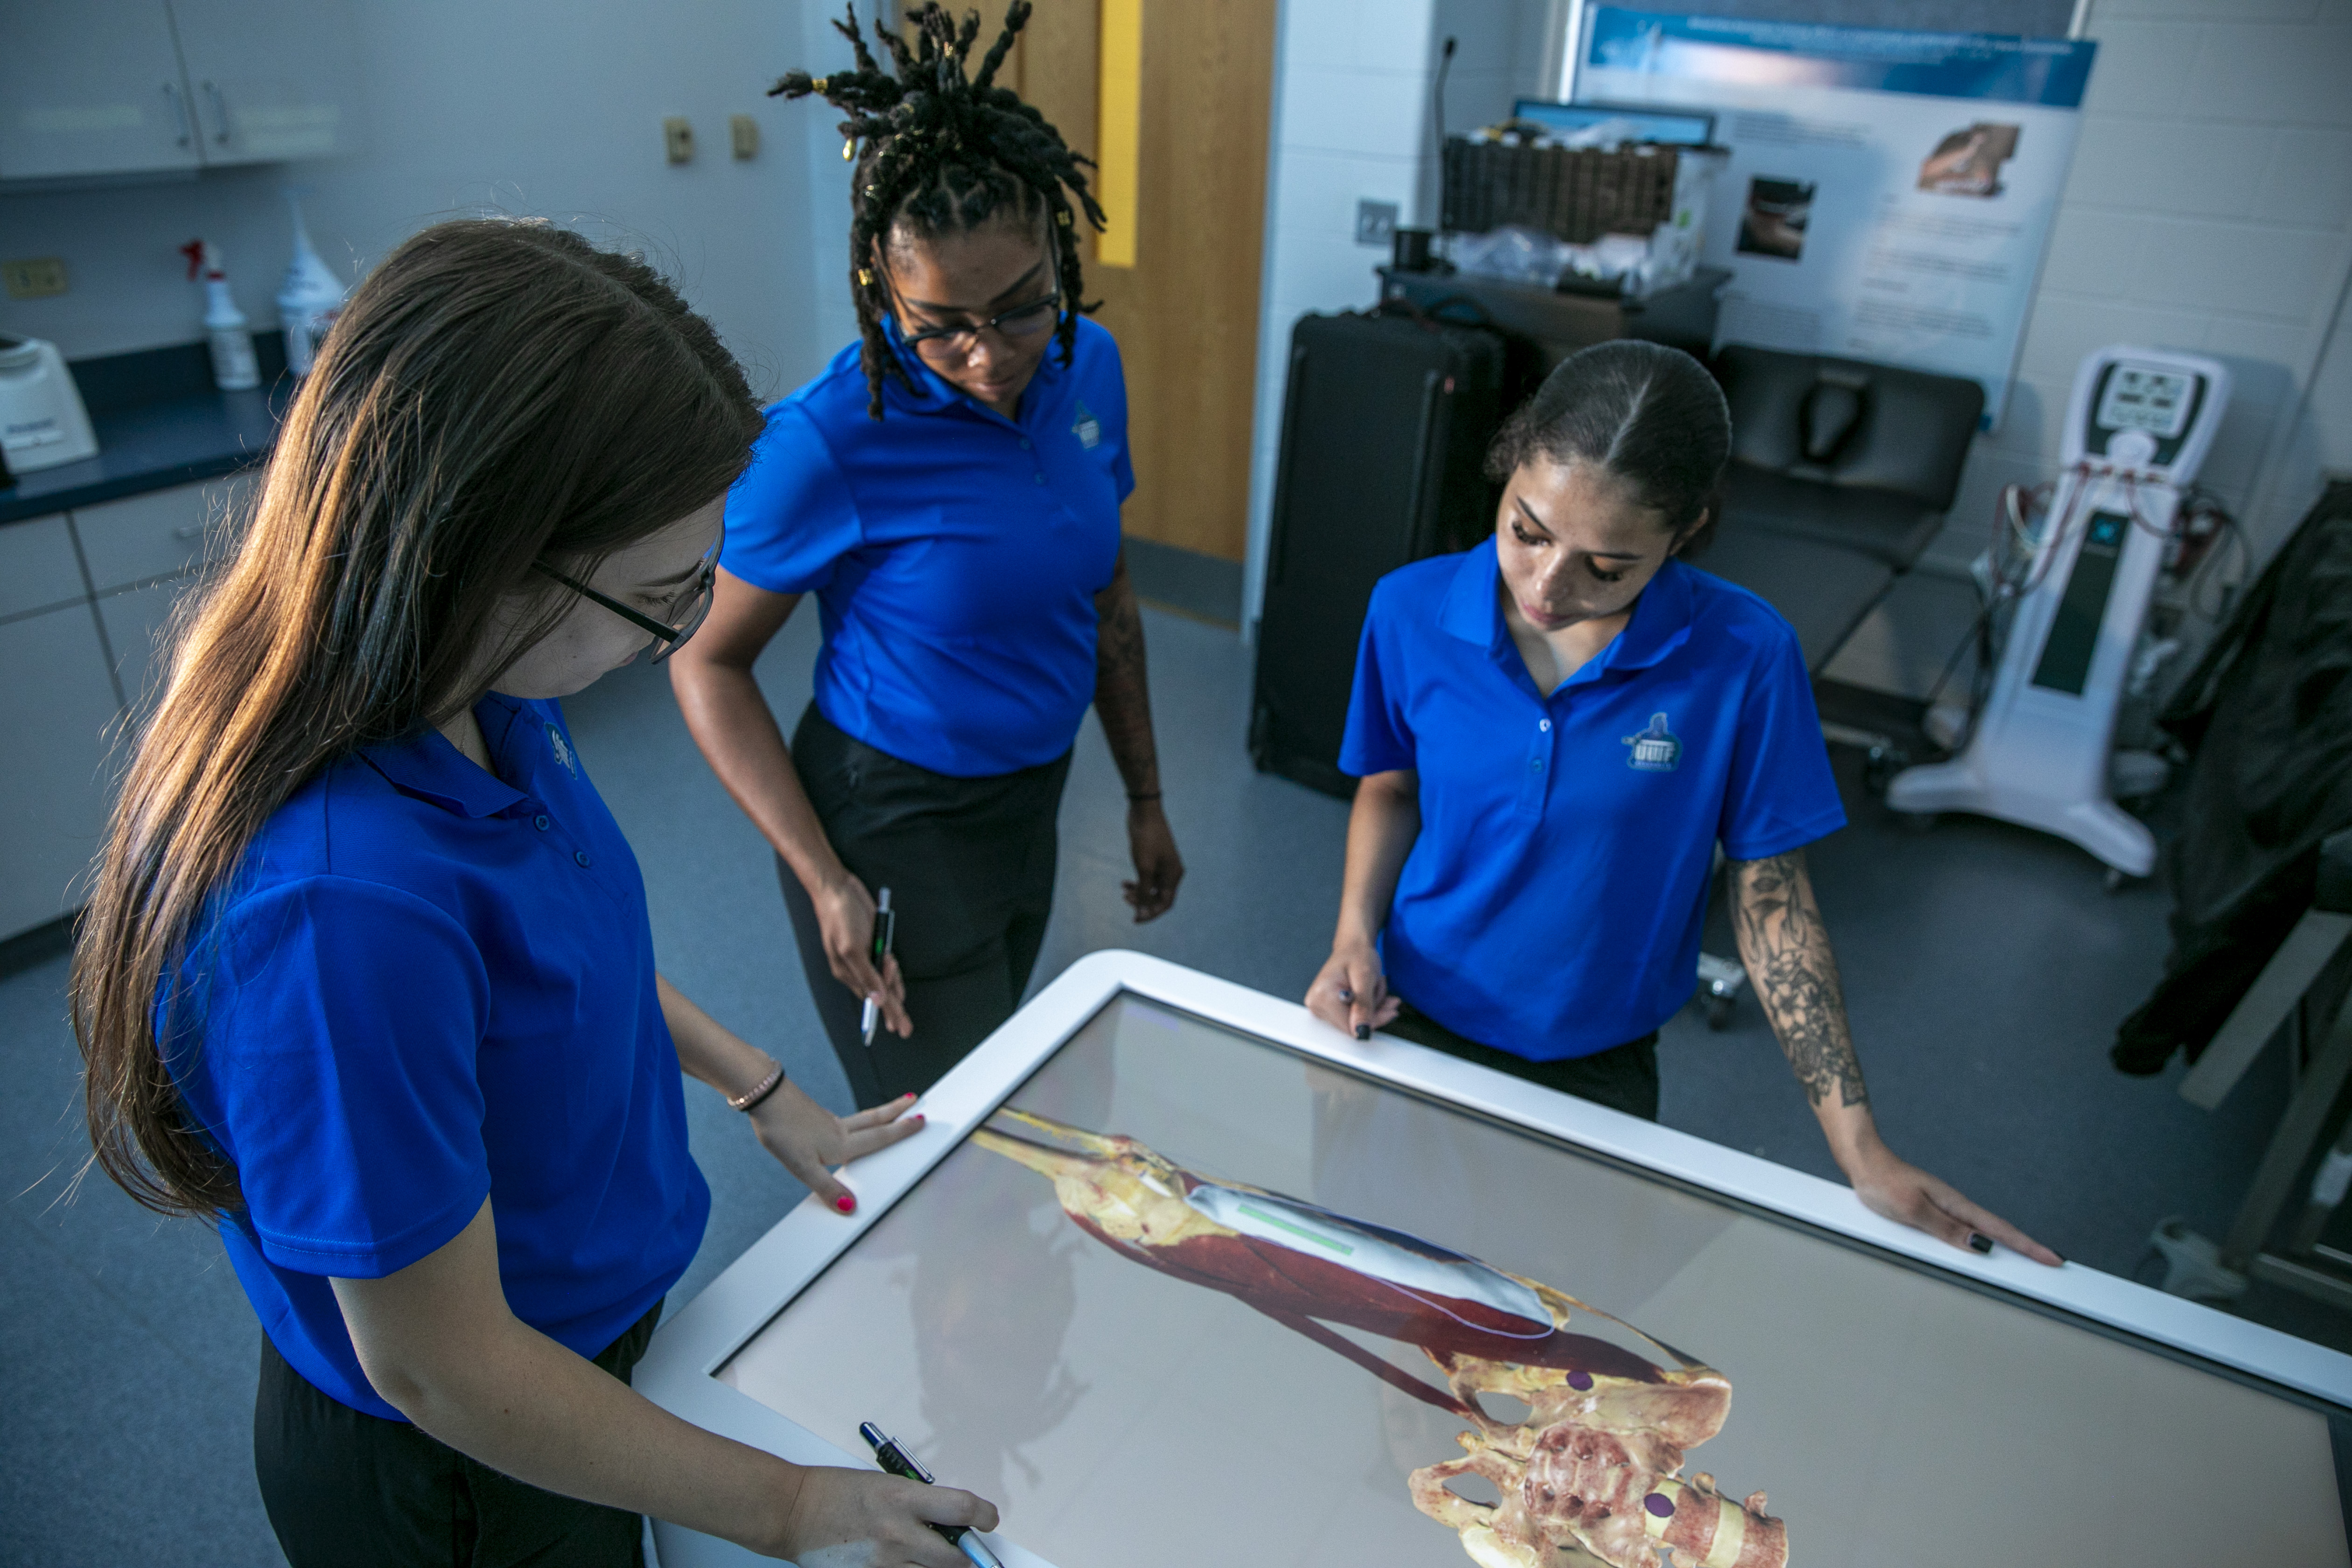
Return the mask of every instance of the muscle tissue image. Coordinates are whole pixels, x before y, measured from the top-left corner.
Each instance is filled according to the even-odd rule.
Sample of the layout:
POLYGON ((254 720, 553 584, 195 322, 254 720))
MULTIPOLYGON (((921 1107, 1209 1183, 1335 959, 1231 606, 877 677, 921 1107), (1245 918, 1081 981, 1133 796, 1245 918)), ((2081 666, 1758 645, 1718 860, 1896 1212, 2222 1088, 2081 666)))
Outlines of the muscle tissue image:
POLYGON ((1585 1557, 1618 1568, 1657 1568, 1660 1545, 1675 1549, 1677 1562, 1719 1568, 1783 1568, 1788 1532, 1759 1490, 1739 1502, 1717 1494, 1710 1475, 1682 1476, 1685 1454, 1722 1429, 1732 1390, 1724 1375, 1651 1340, 1671 1368, 1570 1327, 1575 1315, 1606 1319, 1573 1297, 1465 1256, 1269 1191, 1182 1168, 1131 1138, 1089 1132, 1020 1110, 1003 1111, 971 1141, 1046 1176, 1071 1221, 1123 1257, 1176 1279, 1225 1293, 1406 1393, 1471 1424, 1459 1438, 1465 1457, 1422 1467, 1409 1478, 1413 1504, 1425 1515, 1457 1531, 1470 1557, 1484 1568, 1549 1568, 1585 1557), (1324 1325, 1339 1324, 1419 1347, 1444 1378, 1441 1387, 1366 1352, 1324 1325), (1500 1497, 1496 1504, 1473 1501, 1447 1485, 1464 1474, 1483 1477, 1500 1497), (1507 1395, 1527 1408, 1523 1419, 1498 1421, 1480 1403, 1485 1394, 1507 1395))

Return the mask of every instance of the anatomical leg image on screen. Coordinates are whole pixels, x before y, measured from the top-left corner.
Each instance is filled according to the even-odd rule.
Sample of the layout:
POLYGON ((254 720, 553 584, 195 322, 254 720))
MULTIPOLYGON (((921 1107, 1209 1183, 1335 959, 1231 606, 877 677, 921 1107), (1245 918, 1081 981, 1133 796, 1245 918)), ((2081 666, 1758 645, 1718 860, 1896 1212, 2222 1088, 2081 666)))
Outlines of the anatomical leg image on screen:
POLYGON ((709 1374, 858 1458, 860 1421, 887 1429, 940 1479, 998 1504, 1002 1536, 1060 1568, 1583 1568, 2066 1563, 2347 1564, 2326 1415, 2294 1397, 2070 1317, 1399 1087, 1378 1077, 1382 1043, 1353 1071, 1126 992, 1108 1003, 709 1374))
POLYGON ((1727 1415, 1732 1388, 1721 1374, 1659 1343, 1672 1371, 1569 1326, 1602 1316, 1563 1292, 1412 1237, 1364 1224, 1285 1195, 1184 1170, 1132 1139, 1087 1133, 1024 1111, 1007 1111, 971 1140, 1049 1178, 1066 1215, 1095 1239, 1147 1268, 1233 1296, 1276 1322, 1356 1363, 1385 1383, 1473 1425, 1460 1438, 1469 1457, 1415 1469, 1409 1481, 1416 1508, 1458 1530, 1472 1558, 1481 1563, 1553 1562, 1561 1550, 1580 1550, 1616 1568, 1653 1568, 1660 1542, 1702 1562, 1778 1568, 1787 1561, 1786 1527, 1764 1514, 1761 1491, 1741 1504, 1714 1495, 1712 1477, 1677 1479, 1685 1452, 1717 1434, 1727 1415), (1419 1347, 1445 1376, 1444 1387, 1422 1382, 1324 1326, 1329 1321, 1419 1347), (1499 1491, 1500 1505, 1478 1504, 1446 1485, 1465 1473, 1485 1477, 1499 1491), (1523 1420, 1495 1421, 1479 1403, 1484 1394, 1509 1395, 1528 1406, 1523 1420))

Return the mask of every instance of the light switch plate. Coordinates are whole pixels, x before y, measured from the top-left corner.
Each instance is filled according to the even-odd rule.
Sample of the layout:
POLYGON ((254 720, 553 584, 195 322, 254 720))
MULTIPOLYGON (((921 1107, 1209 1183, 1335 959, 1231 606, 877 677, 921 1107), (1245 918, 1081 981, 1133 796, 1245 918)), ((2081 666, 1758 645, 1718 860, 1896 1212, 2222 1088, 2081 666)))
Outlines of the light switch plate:
POLYGON ((0 277, 4 277, 6 297, 16 300, 28 300, 65 294, 69 289, 65 263, 59 258, 31 258, 0 262, 0 277))
POLYGON ((1391 246, 1399 217, 1399 206, 1397 203, 1359 200, 1355 229, 1355 240, 1359 245, 1386 248, 1391 246))
POLYGON ((760 148, 760 132, 758 123, 752 115, 740 113, 731 116, 730 121, 730 145, 733 157, 738 160, 748 160, 756 156, 760 148))
POLYGON ((694 137, 689 121, 684 117, 668 117, 662 121, 667 160, 674 165, 690 162, 695 154, 694 137))

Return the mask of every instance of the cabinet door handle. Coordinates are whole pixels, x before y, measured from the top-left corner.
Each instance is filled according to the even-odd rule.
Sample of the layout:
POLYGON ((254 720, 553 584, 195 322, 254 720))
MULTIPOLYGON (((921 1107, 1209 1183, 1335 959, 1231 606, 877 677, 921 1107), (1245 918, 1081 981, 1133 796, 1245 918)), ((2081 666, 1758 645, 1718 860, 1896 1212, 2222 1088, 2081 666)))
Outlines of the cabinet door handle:
POLYGON ((161 89, 180 128, 175 143, 184 149, 192 145, 193 131, 188 108, 172 84, 165 82, 161 89))
POLYGON ((230 140, 230 125, 224 97, 215 82, 206 80, 201 85, 211 102, 218 127, 214 137, 216 143, 226 146, 230 140))
POLYGON ((172 531, 173 539, 184 542, 193 542, 202 540, 205 530, 202 524, 193 524, 175 528, 172 531))

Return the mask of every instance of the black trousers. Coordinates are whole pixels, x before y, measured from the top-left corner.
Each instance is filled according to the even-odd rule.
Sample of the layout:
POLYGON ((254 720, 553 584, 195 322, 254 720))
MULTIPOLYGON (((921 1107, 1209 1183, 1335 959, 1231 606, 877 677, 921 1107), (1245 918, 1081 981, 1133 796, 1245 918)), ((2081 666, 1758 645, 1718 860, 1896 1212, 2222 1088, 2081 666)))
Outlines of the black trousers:
POLYGON ((1051 763, 1005 774, 965 779, 931 772, 856 741, 810 705, 791 741, 794 763, 828 839, 847 869, 875 892, 889 887, 897 916, 895 945, 915 1033, 906 1040, 879 1028, 871 1048, 861 1043, 862 1000, 833 976, 813 902, 780 857, 780 880, 816 1009, 861 1108, 928 1089, 1016 1010, 1035 963, 1051 910, 1057 855, 1056 817, 1070 763, 1068 752, 1051 763))
MULTIPOLYGON (((544 1491, 478 1463, 414 1426, 352 1409, 320 1391, 288 1364, 264 1334, 254 1420, 255 1470, 273 1530, 292 1568, 644 1568, 641 1515, 544 1491)), ((659 1304, 593 1361, 625 1384, 661 1317, 659 1304)))
POLYGON ((1656 1030, 1633 1041, 1583 1057, 1557 1061, 1535 1061, 1469 1040, 1407 1005, 1383 1031, 1475 1063, 1652 1121, 1657 1121, 1660 1090, 1656 1052, 1658 1035, 1656 1030))

